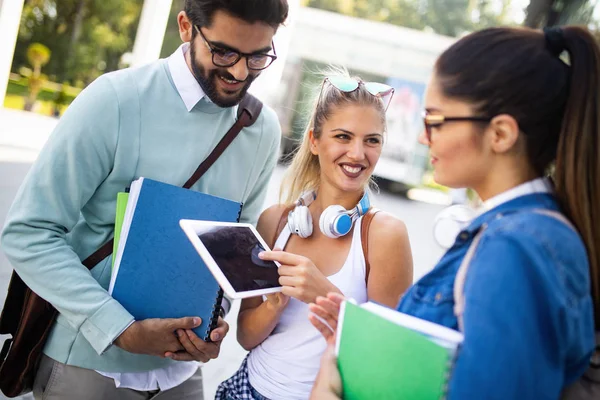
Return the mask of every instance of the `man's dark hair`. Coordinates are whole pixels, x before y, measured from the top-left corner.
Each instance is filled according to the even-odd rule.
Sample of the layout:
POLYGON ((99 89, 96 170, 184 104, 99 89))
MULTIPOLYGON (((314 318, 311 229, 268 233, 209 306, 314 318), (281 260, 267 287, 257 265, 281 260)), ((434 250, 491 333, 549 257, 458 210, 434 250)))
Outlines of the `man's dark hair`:
POLYGON ((184 10, 192 23, 201 26, 211 27, 212 19, 216 11, 222 10, 234 16, 250 23, 259 22, 263 22, 272 26, 275 28, 284 23, 287 18, 289 9, 287 0, 185 0, 184 10))

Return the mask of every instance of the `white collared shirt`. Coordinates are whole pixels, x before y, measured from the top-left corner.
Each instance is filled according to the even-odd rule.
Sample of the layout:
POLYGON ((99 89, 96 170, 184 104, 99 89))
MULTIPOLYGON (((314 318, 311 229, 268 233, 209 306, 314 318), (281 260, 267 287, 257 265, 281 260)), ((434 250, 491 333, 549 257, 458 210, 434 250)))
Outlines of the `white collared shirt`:
POLYGON ((537 193, 553 193, 553 186, 548 178, 536 178, 536 179, 526 182, 499 194, 483 202, 481 213, 488 211, 502 204, 521 196, 537 193))
POLYGON ((512 188, 493 197, 484 202, 478 207, 474 209, 469 206, 456 205, 443 209, 436 217, 434 224, 434 235, 438 243, 446 249, 450 248, 455 241, 457 235, 471 223, 474 219, 490 210, 499 206, 518 197, 535 193, 553 193, 553 186, 548 178, 537 178, 512 188))
MULTIPOLYGON (((100 374, 114 380, 116 387, 121 388, 127 388, 142 391, 150 391, 159 389, 164 391, 172 388, 178 386, 194 375, 201 363, 195 362, 178 362, 163 368, 145 372, 123 373, 104 372, 96 371, 100 374)), ((193 109, 196 104, 206 96, 204 92, 190 70, 185 59, 185 54, 189 48, 189 43, 183 43, 167 60, 170 73, 176 88, 189 113, 193 109)))
POLYGON ((207 100, 211 101, 205 94, 203 90, 195 78, 190 69, 185 58, 185 55, 189 49, 190 44, 186 42, 181 45, 167 60, 170 73, 176 88, 186 107, 189 113, 197 103, 206 96, 207 100))

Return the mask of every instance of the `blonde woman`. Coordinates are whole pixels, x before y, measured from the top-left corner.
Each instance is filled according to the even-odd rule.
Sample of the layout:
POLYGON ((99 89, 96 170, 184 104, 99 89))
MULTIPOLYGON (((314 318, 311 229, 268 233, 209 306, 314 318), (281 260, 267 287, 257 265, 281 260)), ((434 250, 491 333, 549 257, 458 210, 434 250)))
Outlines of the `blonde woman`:
POLYGON ((318 371, 320 357, 327 346, 325 340, 309 320, 308 304, 331 291, 341 293, 360 302, 370 300, 395 307, 404 290, 412 283, 412 257, 406 228, 403 222, 381 211, 373 216, 368 231, 368 257, 364 256, 361 235, 362 219, 369 209, 368 185, 381 153, 386 129, 385 112, 393 91, 389 86, 343 75, 324 78, 302 143, 291 164, 281 190, 287 197, 284 203, 270 207, 261 214, 257 229, 276 251, 261 253, 261 259, 278 261, 282 292, 264 297, 243 300, 238 320, 238 341, 250 353, 234 376, 221 384, 216 395, 218 399, 307 399, 318 371))

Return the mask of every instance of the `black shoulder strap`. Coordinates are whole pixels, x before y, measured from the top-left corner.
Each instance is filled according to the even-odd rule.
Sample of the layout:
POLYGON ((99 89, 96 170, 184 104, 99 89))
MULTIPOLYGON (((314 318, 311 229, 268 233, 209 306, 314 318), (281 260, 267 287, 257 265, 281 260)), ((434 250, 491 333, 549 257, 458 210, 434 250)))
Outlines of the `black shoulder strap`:
MULTIPOLYGON (((262 102, 252 95, 247 93, 239 105, 237 113, 237 120, 216 146, 206 159, 201 163, 193 174, 182 187, 188 189, 195 184, 214 163, 225 150, 234 140, 244 127, 250 127, 258 118, 263 106, 262 102)), ((84 260, 82 264, 86 266, 90 270, 112 253, 114 239, 111 239, 95 252, 84 260)))

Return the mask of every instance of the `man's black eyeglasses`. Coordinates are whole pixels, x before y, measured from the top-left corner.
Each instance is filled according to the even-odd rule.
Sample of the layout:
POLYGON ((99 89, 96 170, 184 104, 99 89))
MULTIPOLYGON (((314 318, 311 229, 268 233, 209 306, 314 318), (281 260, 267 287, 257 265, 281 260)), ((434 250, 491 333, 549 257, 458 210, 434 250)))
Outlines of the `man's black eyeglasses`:
POLYGON ((423 116, 423 121, 425 126, 426 136, 429 143, 433 142, 432 141, 432 128, 442 126, 444 123, 451 122, 469 121, 476 122, 489 122, 493 118, 485 117, 474 116, 462 117, 447 117, 442 115, 436 114, 430 114, 424 111, 423 116))
POLYGON ((198 26, 194 25, 195 28, 202 38, 208 49, 212 55, 212 61, 215 66, 220 67, 230 67, 236 64, 243 57, 245 57, 247 66, 249 70, 263 70, 270 66, 277 57, 274 45, 272 41, 273 55, 269 54, 254 53, 254 54, 243 53, 232 49, 224 49, 214 45, 206 39, 198 26))

